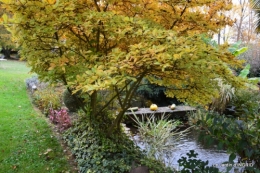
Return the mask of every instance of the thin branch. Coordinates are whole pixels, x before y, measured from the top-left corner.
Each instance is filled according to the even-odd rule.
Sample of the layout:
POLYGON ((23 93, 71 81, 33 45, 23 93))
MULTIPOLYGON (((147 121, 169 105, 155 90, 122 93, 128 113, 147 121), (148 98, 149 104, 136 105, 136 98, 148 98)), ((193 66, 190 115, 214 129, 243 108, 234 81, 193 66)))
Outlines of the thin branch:
MULTIPOLYGON (((98 28, 96 36, 96 42, 97 40, 96 48, 96 52, 99 52, 100 40, 100 35, 101 33, 100 28, 98 28)), ((103 22, 99 21, 99 25, 102 25, 102 23, 103 22)))
POLYGON ((103 10, 105 13, 107 10, 109 5, 110 4, 106 2, 106 4, 103 10))
MULTIPOLYGON (((59 41, 59 37, 57 32, 54 33, 55 37, 56 41, 57 39, 57 43, 59 41)), ((61 47, 58 48, 60 56, 64 55, 63 54, 61 47)))
POLYGON ((125 97, 122 109, 118 115, 117 116, 112 126, 111 125, 111 129, 112 127, 116 127, 117 130, 120 126, 120 122, 122 121, 123 116, 125 112, 129 107, 132 99, 134 95, 134 94, 143 78, 145 76, 146 72, 142 72, 144 73, 140 75, 142 76, 140 76, 126 95, 126 97, 125 97))
MULTIPOLYGON (((187 8, 187 4, 186 4, 180 15, 181 18, 182 16, 183 15, 187 8)), ((176 20, 175 20, 170 28, 170 29, 174 29, 173 28, 180 19, 176 20)), ((174 8, 174 7, 173 6, 173 8, 174 8)))
MULTIPOLYGON (((117 97, 117 94, 113 96, 100 110, 100 111, 95 114, 95 116, 99 114, 104 111, 105 108, 108 107, 111 102, 117 97)), ((120 95, 123 91, 127 86, 127 85, 131 83, 131 81, 123 87, 119 92, 120 95)))
POLYGON ((101 12, 101 10, 98 4, 97 0, 94 0, 94 3, 96 8, 98 12, 101 12))
POLYGON ((118 44, 116 42, 115 44, 107 48, 107 51, 109 51, 116 47, 117 47, 118 44))
POLYGON ((120 95, 119 90, 117 86, 114 87, 117 94, 116 94, 118 98, 119 103, 121 107, 123 106, 122 101, 120 97, 120 95))
POLYGON ((78 38, 83 41, 88 43, 87 40, 85 40, 72 30, 72 28, 69 28, 70 31, 78 38))
POLYGON ((92 47, 91 43, 90 42, 89 38, 83 31, 83 35, 86 39, 86 40, 90 47, 92 47))
POLYGON ((68 86, 68 84, 65 76, 63 74, 61 77, 63 82, 66 87, 67 85, 67 89, 68 91, 71 95, 76 101, 80 106, 85 113, 89 112, 85 109, 85 106, 83 102, 76 96, 73 94, 72 95, 72 91, 68 86))

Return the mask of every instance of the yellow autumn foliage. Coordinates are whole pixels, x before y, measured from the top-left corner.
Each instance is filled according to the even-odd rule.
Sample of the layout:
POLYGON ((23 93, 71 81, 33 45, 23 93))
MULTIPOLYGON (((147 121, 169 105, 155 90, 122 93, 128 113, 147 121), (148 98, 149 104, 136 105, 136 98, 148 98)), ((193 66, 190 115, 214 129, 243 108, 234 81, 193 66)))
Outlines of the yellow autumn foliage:
POLYGON ((32 67, 32 71, 38 74, 40 78, 56 83, 61 81, 74 92, 88 93, 91 97, 90 109, 94 115, 101 113, 103 109, 95 107, 96 103, 97 92, 106 89, 113 90, 114 95, 113 99, 117 99, 121 107, 116 123, 118 124, 122 118, 123 112, 127 110, 135 91, 140 84, 143 78, 148 79, 151 83, 166 87, 166 94, 170 97, 176 97, 184 102, 205 104, 211 101, 213 97, 218 95, 217 82, 213 79, 220 78, 225 82, 235 87, 243 86, 243 81, 233 75, 230 69, 239 67, 242 63, 228 51, 226 45, 221 45, 216 48, 205 41, 204 37, 210 37, 225 25, 232 25, 233 21, 226 16, 223 17, 224 12, 232 7, 231 0, 209 0, 183 1, 169 0, 165 1, 151 0, 115 0, 100 1, 86 0, 48 0, 44 2, 40 0, 27 0, 27 4, 20 1, 12 1, 0 0, 13 15, 11 21, 16 26, 11 29, 14 36, 22 47, 21 55, 28 63, 32 67))

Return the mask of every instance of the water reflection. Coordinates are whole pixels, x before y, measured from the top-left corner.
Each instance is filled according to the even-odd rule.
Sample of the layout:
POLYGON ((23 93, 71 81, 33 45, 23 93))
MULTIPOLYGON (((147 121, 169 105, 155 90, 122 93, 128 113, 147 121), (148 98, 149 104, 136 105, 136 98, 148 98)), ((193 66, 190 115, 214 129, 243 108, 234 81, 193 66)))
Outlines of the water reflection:
MULTIPOLYGON (((194 150, 197 154, 198 153, 197 159, 201 159, 203 161, 209 161, 209 166, 213 165, 217 165, 220 171, 225 171, 226 167, 221 166, 223 162, 228 161, 229 157, 229 154, 224 150, 219 150, 216 145, 207 146, 198 140, 198 135, 199 135, 198 131, 192 130, 190 133, 178 140, 178 141, 174 140, 175 144, 175 145, 174 149, 169 152, 165 156, 165 163, 169 166, 173 167, 178 170, 178 163, 177 161, 182 157, 187 157, 186 152, 187 154, 190 150, 194 150)), ((137 146, 138 146, 142 149, 145 149, 145 145, 141 140, 137 134, 133 138, 137 146)), ((229 172, 234 172, 233 170, 229 172)), ((236 158, 235 163, 237 160, 236 158)))

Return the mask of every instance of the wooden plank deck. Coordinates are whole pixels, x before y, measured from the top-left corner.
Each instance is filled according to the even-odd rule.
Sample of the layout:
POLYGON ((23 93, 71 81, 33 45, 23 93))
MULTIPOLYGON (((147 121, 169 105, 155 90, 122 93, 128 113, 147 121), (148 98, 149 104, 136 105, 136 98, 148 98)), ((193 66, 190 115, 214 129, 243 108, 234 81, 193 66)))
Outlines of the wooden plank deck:
MULTIPOLYGON (((134 113, 138 118, 142 117, 142 115, 147 116, 149 116, 153 114, 157 116, 160 116, 164 114, 164 115, 169 117, 169 119, 178 119, 186 121, 188 119, 187 116, 187 112, 195 112, 196 110, 196 109, 190 106, 175 106, 177 107, 173 110, 172 110, 168 107, 158 107, 158 110, 154 111, 151 111, 150 108, 140 108, 136 111, 134 111, 134 113)), ((127 117, 125 121, 126 124, 132 123, 134 116, 132 112, 130 111, 129 111, 124 114, 127 116, 127 117)))
MULTIPOLYGON (((134 111, 134 114, 139 115, 140 114, 157 114, 168 113, 172 113, 185 112, 196 111, 196 109, 192 107, 188 106, 175 106, 177 107, 173 110, 172 110, 168 107, 158 107, 158 110, 154 111, 151 111, 150 108, 140 108, 136 111, 134 111)), ((133 113, 130 111, 129 111, 124 114, 128 115, 132 115, 133 113)))

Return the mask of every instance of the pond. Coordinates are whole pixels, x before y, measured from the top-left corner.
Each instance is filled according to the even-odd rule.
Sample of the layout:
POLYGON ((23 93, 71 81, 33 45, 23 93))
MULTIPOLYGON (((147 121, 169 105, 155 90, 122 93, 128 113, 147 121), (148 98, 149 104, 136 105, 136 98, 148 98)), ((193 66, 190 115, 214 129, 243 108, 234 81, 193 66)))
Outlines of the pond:
MULTIPOLYGON (((187 157, 186 152, 187 154, 190 150, 194 150, 197 154, 198 153, 197 159, 201 159, 203 161, 207 161, 208 159, 209 163, 208 166, 214 165, 218 167, 221 172, 225 172, 226 171, 226 167, 222 165, 222 163, 228 161, 229 157, 229 155, 225 150, 221 150, 217 149, 217 145, 207 146, 197 139, 199 135, 198 131, 192 130, 191 132, 184 137, 177 141, 175 141, 175 148, 167 154, 167 159, 165 156, 165 163, 169 166, 174 168, 178 170, 178 163, 177 161, 182 157, 187 157)), ((137 146, 138 146, 142 149, 146 149, 144 144, 136 133, 136 128, 134 131, 131 127, 131 131, 135 133, 133 137, 133 139, 137 146)), ((234 171, 234 167, 230 172, 236 172, 238 171, 234 171)), ((235 161, 236 163, 238 158, 236 158, 235 161)), ((239 173, 241 170, 241 168, 239 168, 239 173)))

